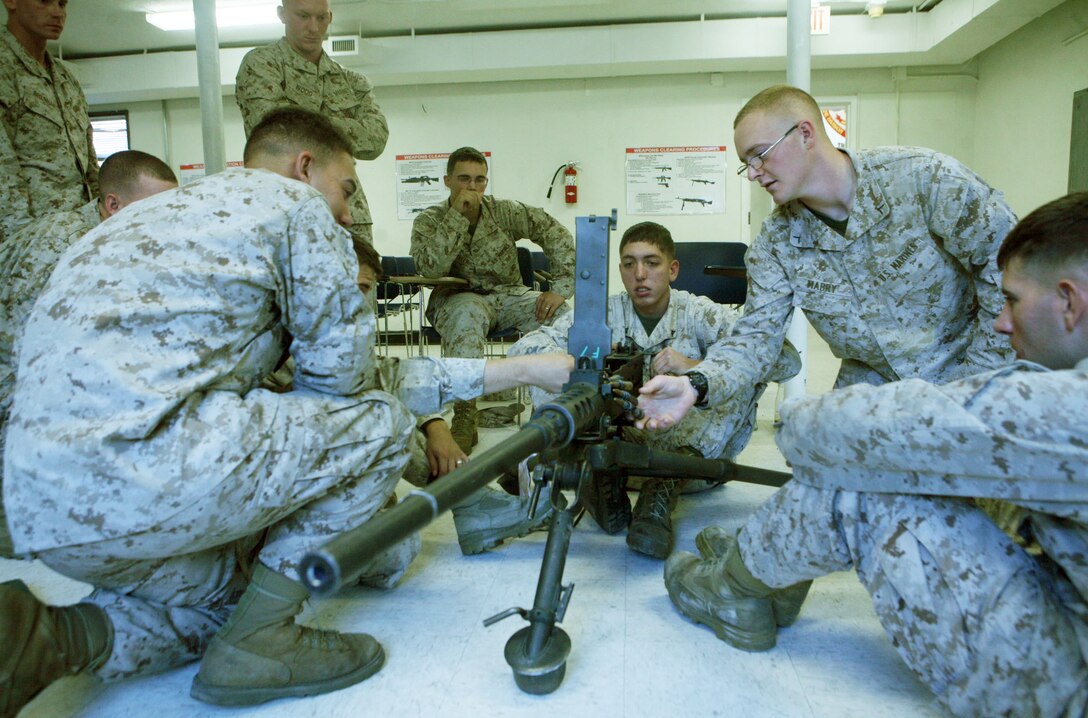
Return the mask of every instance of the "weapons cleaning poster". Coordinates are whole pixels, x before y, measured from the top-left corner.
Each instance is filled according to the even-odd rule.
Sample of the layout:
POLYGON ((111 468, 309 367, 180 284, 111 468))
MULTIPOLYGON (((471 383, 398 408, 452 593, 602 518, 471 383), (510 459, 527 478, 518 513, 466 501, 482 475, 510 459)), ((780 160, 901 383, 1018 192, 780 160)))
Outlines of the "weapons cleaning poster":
MULTIPOLYGON (((433 205, 444 203, 450 198, 449 189, 442 183, 446 172, 446 163, 449 156, 449 152, 396 155, 396 196, 399 220, 413 220, 420 212, 433 205)), ((484 195, 491 196, 494 178, 492 154, 483 150, 489 166, 488 173, 489 180, 484 195)))
POLYGON ((627 215, 700 215, 725 213, 726 146, 670 146, 666 147, 639 147, 626 149, 626 173, 627 215))

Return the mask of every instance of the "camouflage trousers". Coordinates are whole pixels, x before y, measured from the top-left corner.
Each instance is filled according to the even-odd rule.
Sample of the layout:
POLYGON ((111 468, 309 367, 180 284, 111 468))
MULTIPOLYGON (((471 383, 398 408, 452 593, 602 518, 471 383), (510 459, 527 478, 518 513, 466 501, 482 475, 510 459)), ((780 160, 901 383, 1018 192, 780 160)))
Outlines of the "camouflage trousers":
POLYGON ((948 710, 957 715, 1082 715, 1088 705, 1088 669, 1077 637, 1084 629, 1085 604, 1069 581, 1023 551, 969 500, 910 495, 830 491, 802 484, 795 478, 755 511, 737 537, 742 556, 751 573, 771 587, 782 587, 852 567, 871 595, 877 615, 901 656, 948 710))
MULTIPOLYGON (((525 334, 541 326, 535 317, 536 302, 541 292, 527 290, 521 294, 498 292, 479 294, 472 292, 461 292, 441 298, 439 302, 432 301, 428 308, 428 315, 442 339, 444 355, 449 357, 472 358, 484 358, 486 350, 486 337, 490 332, 514 327, 525 334)), ((565 302, 553 316, 553 320, 571 309, 569 302, 565 302)))
POLYGON ((201 500, 150 531, 105 541, 40 552, 37 557, 60 573, 96 586, 87 600, 104 608, 113 623, 115 634, 113 653, 98 673, 105 680, 161 671, 198 659, 243 592, 255 560, 275 571, 295 578, 302 555, 341 532, 356 527, 374 515, 393 492, 408 460, 407 447, 415 419, 400 403, 384 392, 369 392, 356 397, 319 399, 305 423, 311 435, 304 455, 281 458, 298 464, 297 472, 280 486, 261 486, 261 494, 277 497, 276 505, 238 499, 252 493, 252 487, 282 472, 256 470, 245 476, 235 472, 201 500), (202 537, 205 548, 193 552, 186 538, 186 524, 197 514, 205 521, 212 514, 215 535, 202 537))

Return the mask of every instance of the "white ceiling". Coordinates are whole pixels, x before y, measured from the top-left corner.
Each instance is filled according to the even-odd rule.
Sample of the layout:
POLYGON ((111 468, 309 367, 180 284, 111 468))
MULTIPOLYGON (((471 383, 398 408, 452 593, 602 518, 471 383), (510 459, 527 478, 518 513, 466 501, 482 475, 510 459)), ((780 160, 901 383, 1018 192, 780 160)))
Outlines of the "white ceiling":
MULTIPOLYGON (((331 0, 334 19, 330 34, 341 35, 353 34, 368 38, 507 30, 604 26, 640 23, 775 17, 786 17, 787 0, 331 0)), ((146 23, 145 12, 193 8, 189 0, 71 0, 67 24, 58 51, 67 60, 167 50, 189 50, 195 47, 193 31, 167 32, 146 23)), ((221 47, 253 46, 273 41, 282 35, 282 26, 219 29, 221 47)), ((905 13, 928 13, 941 4, 942 0, 888 0, 886 13, 890 16, 905 13)), ((866 0, 823 0, 835 16, 865 14, 866 0)), ((218 0, 218 5, 251 5, 261 0, 218 0)))

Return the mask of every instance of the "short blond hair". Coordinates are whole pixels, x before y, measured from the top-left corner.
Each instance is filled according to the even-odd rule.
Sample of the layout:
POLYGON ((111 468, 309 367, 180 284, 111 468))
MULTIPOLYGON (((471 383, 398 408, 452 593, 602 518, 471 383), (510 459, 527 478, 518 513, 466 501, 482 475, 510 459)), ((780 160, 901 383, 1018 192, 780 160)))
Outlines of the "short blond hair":
POLYGON ((770 111, 789 116, 794 120, 801 120, 806 119, 818 126, 821 121, 821 111, 818 104, 810 94, 798 88, 787 85, 776 85, 767 88, 758 93, 749 100, 736 115, 733 125, 734 129, 747 115, 757 112, 770 111))

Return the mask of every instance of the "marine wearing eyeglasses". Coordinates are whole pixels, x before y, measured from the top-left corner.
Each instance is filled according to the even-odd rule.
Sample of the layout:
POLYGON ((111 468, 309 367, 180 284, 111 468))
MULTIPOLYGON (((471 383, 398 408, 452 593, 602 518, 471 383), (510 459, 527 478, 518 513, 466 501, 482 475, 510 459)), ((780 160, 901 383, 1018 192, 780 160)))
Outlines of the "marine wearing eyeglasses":
MULTIPOLYGON (((820 107, 807 92, 781 84, 758 93, 736 115, 733 135, 745 176, 768 192, 777 206, 748 250, 749 289, 744 313, 733 335, 711 347, 701 368, 708 381, 707 403, 712 406, 762 380, 779 352, 794 310, 800 308, 842 363, 835 386, 859 383, 879 384, 914 377, 942 383, 1006 364, 1013 357, 1007 342, 991 326, 1003 304, 996 250, 1016 221, 1003 196, 956 159, 928 149, 901 147, 851 151, 835 149, 824 131, 820 107)), ((673 425, 697 399, 689 381, 658 376, 643 388, 648 427, 661 428, 673 425)))

